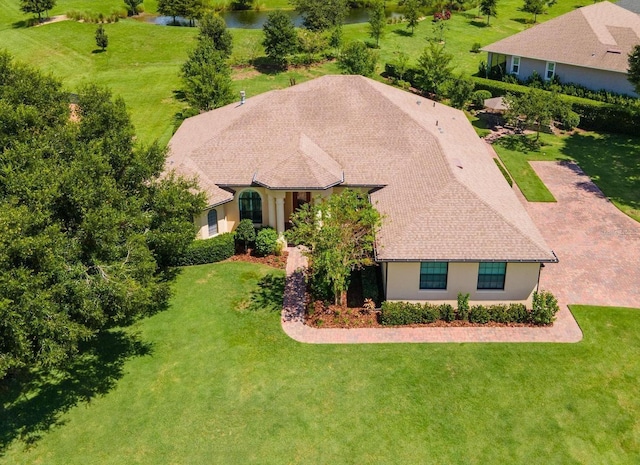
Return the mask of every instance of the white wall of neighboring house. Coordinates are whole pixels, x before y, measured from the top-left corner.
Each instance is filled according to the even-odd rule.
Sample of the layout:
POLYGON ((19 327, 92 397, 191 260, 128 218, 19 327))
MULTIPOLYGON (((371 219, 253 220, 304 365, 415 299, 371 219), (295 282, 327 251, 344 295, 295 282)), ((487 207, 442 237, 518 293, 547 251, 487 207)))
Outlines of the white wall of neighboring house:
MULTIPOLYGON (((574 83, 582 85, 595 91, 603 89, 611 92, 635 96, 634 88, 627 79, 627 74, 618 72, 587 68, 560 63, 556 63, 555 68, 555 73, 559 78, 562 83, 574 83)), ((518 78, 524 80, 536 71, 540 76, 544 78, 546 69, 547 61, 521 57, 518 78)), ((512 56, 507 56, 506 71, 511 74, 513 58, 512 56)))

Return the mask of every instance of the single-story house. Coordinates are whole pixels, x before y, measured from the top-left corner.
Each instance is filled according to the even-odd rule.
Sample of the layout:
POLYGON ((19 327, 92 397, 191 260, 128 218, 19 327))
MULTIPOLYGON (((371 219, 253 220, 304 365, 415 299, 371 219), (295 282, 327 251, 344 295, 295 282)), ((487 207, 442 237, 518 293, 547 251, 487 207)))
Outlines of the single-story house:
POLYGON ((280 234, 286 229, 290 215, 302 204, 349 188, 367 192, 372 203, 385 217, 377 238, 376 259, 381 266, 386 300, 455 302, 458 292, 471 293, 470 302, 529 302, 537 287, 542 264, 558 261, 492 159, 484 142, 479 138, 463 112, 361 76, 326 76, 284 89, 272 91, 185 120, 172 139, 166 168, 197 179, 208 198, 208 208, 196 220, 202 240, 234 229, 241 219, 249 218, 257 225, 272 225, 280 234))
POLYGON ((640 15, 607 1, 604 1, 580 8, 543 23, 538 24, 517 34, 483 47, 482 50, 488 52, 488 70, 500 67, 503 73, 512 74, 523 80, 536 73, 547 80, 557 76, 562 83, 576 83, 593 90, 605 90, 617 93, 635 96, 634 88, 627 79, 628 65, 628 56, 633 47, 640 44, 640 15))

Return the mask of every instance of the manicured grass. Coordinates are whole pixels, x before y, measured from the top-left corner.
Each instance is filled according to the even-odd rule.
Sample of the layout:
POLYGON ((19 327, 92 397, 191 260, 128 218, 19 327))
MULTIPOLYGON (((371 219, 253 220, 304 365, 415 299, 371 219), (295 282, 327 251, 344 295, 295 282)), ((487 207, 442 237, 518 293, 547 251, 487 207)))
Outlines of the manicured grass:
POLYGON ((545 145, 540 148, 532 148, 531 142, 532 136, 525 138, 519 136, 507 137, 498 140, 493 146, 500 158, 525 197, 529 202, 556 202, 555 198, 530 166, 529 161, 536 160, 552 161, 569 158, 561 154, 560 149, 563 145, 563 139, 547 134, 540 134, 540 142, 545 145))
POLYGON ((221 263, 184 269, 178 279, 171 308, 131 327, 134 344, 116 332, 100 353, 110 361, 92 359, 59 389, 42 387, 28 396, 13 399, 11 390, 3 392, 4 418, 0 432, 4 443, 20 434, 21 423, 43 436, 28 448, 20 438, 9 445, 0 461, 13 464, 249 464, 421 463, 474 464, 526 463, 531 464, 631 464, 640 462, 640 391, 636 388, 640 372, 640 312, 634 309, 583 307, 572 308, 584 332, 584 341, 577 344, 445 344, 311 345, 296 343, 281 331, 278 312, 249 311, 245 302, 260 277, 272 270, 248 263, 221 263), (52 420, 58 424, 46 431, 52 420))
MULTIPOLYGON (((140 140, 147 143, 157 139, 163 144, 168 141, 174 128, 174 115, 185 105, 175 99, 174 92, 180 88, 179 71, 196 33, 195 28, 163 27, 128 19, 105 26, 110 42, 106 53, 92 53, 96 48, 94 38, 96 25, 69 21, 32 28, 22 27, 29 16, 19 12, 19 0, 0 0, 0 47, 7 50, 18 58, 53 74, 62 80, 69 91, 75 91, 79 85, 90 81, 109 86, 115 94, 123 97, 128 106, 140 140)), ((519 11, 521 0, 505 0, 499 4, 499 18, 492 18, 490 27, 485 27, 482 19, 475 18, 474 12, 456 14, 447 22, 446 47, 454 56, 454 62, 458 71, 474 73, 485 54, 474 54, 468 51, 475 41, 485 45, 525 28, 524 21, 530 16, 519 11)), ((282 73, 236 72, 237 90, 244 89, 249 96, 269 90, 288 86, 291 77, 298 82, 323 74, 339 72, 333 62, 307 69, 300 69, 282 73)), ((407 35, 405 24, 388 25, 386 37, 381 40, 379 72, 383 70, 383 65, 394 58, 398 50, 403 50, 415 60, 427 44, 427 38, 432 36, 432 22, 428 19, 420 23, 413 36, 407 35)), ((233 30, 235 49, 233 61, 237 63, 262 56, 264 52, 261 45, 262 34, 261 30, 233 30)), ((63 14, 70 10, 108 14, 123 7, 122 1, 58 0, 57 6, 51 11, 51 15, 63 14)), ((368 40, 367 24, 344 26, 344 40, 368 40)), ((560 0, 541 20, 564 13, 575 7, 577 3, 567 0, 560 0)), ((258 3, 262 9, 279 8, 290 8, 287 0, 266 0, 258 3)), ((155 0, 147 0, 144 4, 146 12, 155 12, 157 4, 155 0)))
POLYGON ((610 200, 622 211, 636 220, 640 222, 640 161, 638 157, 640 150, 640 137, 611 134, 600 134, 589 132, 577 132, 571 135, 556 136, 542 133, 540 137, 543 145, 539 148, 533 149, 518 136, 503 139, 494 144, 496 151, 528 201, 554 201, 553 196, 531 168, 528 161, 537 160, 575 160, 610 200))

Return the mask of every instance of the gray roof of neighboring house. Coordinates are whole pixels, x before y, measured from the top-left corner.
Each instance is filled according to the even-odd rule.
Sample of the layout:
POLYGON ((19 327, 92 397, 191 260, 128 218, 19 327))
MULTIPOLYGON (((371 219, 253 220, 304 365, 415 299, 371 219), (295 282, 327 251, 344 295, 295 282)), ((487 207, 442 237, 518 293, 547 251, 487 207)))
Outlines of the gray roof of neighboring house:
POLYGON ((628 68, 628 55, 634 46, 640 44, 640 15, 606 1, 604 1, 580 8, 484 47, 484 51, 508 55, 512 55, 597 69, 626 73, 628 68))
POLYGON ((277 189, 322 189, 332 185, 380 187, 371 194, 371 201, 385 217, 378 239, 377 256, 378 260, 462 260, 555 261, 555 257, 491 158, 484 142, 480 140, 462 112, 360 76, 325 76, 286 89, 268 92, 247 99, 244 105, 234 104, 187 119, 172 138, 166 167, 188 176, 196 175, 212 206, 232 199, 231 188, 258 184, 277 189))
POLYGON ((640 0, 620 0, 615 4, 617 5, 628 10, 633 12, 637 14, 640 14, 640 0))

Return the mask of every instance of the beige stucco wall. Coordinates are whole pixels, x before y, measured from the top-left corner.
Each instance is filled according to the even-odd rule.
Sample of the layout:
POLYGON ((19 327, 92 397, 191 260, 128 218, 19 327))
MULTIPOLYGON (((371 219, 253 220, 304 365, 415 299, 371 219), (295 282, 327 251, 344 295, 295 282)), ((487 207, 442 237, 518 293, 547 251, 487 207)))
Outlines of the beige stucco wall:
POLYGON ((382 271, 386 285, 386 299, 393 301, 431 301, 435 303, 449 303, 456 306, 458 293, 470 293, 470 304, 517 303, 524 303, 531 306, 532 293, 537 289, 539 269, 540 265, 536 263, 507 263, 504 290, 477 290, 478 268, 478 263, 449 263, 447 286, 446 290, 419 290, 420 274, 420 262, 388 262, 382 271))
MULTIPOLYGON (((208 209, 199 215, 194 219, 197 229, 197 233, 196 237, 199 239, 205 239, 209 238, 208 229, 208 214, 211 209, 208 209)), ((223 204, 214 208, 217 212, 218 226, 218 234, 224 233, 229 231, 226 218, 225 207, 223 204)))

